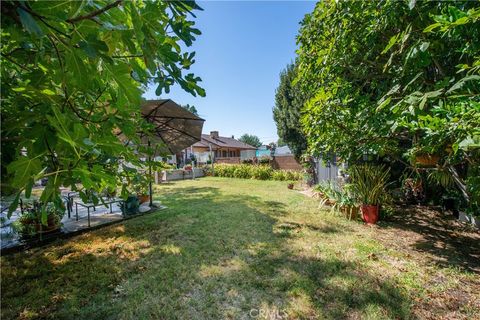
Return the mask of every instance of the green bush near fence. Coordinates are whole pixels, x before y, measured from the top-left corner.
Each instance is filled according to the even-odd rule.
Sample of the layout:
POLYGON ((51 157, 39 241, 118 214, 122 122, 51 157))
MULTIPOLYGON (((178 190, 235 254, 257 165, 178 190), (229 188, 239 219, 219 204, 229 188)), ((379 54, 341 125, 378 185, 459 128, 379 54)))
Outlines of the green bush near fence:
MULTIPOLYGON (((220 177, 239 178, 246 179, 267 180, 290 181, 302 180, 303 176, 302 172, 287 170, 276 170, 267 165, 236 164, 215 164, 214 169, 215 176, 220 177)), ((212 175, 212 170, 210 166, 204 168, 206 175, 212 175)))

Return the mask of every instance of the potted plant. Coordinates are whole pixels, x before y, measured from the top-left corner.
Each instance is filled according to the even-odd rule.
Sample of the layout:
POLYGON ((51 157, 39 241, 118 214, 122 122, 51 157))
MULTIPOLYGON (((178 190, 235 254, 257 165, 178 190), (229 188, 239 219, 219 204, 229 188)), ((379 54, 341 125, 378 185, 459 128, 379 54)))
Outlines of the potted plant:
POLYGON ((130 182, 137 197, 140 204, 146 202, 150 201, 150 199, 148 187, 148 179, 145 175, 138 173, 137 173, 130 182))
POLYGON ((288 183, 287 188, 292 190, 294 187, 294 183, 288 183))
POLYGON ((351 181, 351 189, 353 196, 359 204, 363 219, 368 224, 374 224, 378 221, 380 205, 388 200, 388 194, 387 189, 389 174, 389 170, 384 166, 377 166, 369 164, 352 166, 349 170, 351 181))
POLYGON ((32 204, 29 204, 22 210, 23 212, 18 221, 17 230, 23 237, 30 237, 58 231, 61 226, 61 220, 65 212, 65 205, 60 200, 56 207, 54 203, 50 202, 45 205, 35 200, 32 204))
POLYGON ((140 184, 136 186, 136 193, 138 200, 140 204, 151 201, 150 200, 150 196, 148 192, 148 186, 145 184, 140 184))

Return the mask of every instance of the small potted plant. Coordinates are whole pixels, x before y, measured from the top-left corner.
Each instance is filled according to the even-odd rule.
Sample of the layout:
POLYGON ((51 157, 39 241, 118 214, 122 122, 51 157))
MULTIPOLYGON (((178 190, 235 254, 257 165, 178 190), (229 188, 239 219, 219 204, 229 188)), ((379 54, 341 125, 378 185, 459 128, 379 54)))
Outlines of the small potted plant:
POLYGON ((138 200, 140 204, 151 201, 150 200, 150 197, 148 191, 148 186, 145 184, 138 184, 135 189, 138 200))
POLYGON ((143 174, 139 173, 136 173, 133 177, 130 182, 130 185, 133 189, 140 203, 140 204, 146 202, 150 201, 149 191, 148 189, 149 181, 147 177, 143 174))
POLYGON ((35 200, 32 204, 28 204, 23 210, 23 212, 18 221, 17 229, 23 237, 31 237, 48 233, 54 232, 59 230, 61 226, 61 220, 65 212, 65 205, 60 201, 56 207, 54 203, 50 202, 45 205, 35 200))
POLYGON ((363 220, 368 224, 374 224, 378 221, 380 205, 388 200, 388 194, 387 190, 389 174, 389 170, 384 166, 377 166, 369 164, 352 166, 349 170, 351 181, 351 190, 354 197, 359 204, 363 220))
POLYGON ((287 184, 287 188, 291 190, 294 188, 294 183, 291 182, 287 184))

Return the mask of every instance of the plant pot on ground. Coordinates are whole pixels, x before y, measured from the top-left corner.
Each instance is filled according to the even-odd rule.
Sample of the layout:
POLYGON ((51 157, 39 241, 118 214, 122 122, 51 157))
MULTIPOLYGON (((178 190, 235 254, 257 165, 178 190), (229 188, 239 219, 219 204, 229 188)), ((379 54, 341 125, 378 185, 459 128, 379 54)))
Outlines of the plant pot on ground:
POLYGON ((292 183, 288 183, 287 188, 289 189, 293 189, 294 188, 294 184, 292 183))
POLYGON ((379 218, 379 214, 380 206, 378 205, 362 205, 361 207, 362 217, 364 221, 368 224, 375 224, 378 222, 379 218))
POLYGON ((389 175, 389 169, 384 166, 377 166, 369 164, 352 166, 349 170, 351 181, 351 191, 356 202, 360 204, 361 211, 363 220, 368 224, 374 224, 378 221, 380 205, 388 201, 389 197, 387 190, 389 175))
POLYGON ((139 179, 134 187, 136 195, 136 197, 140 204, 150 201, 150 198, 148 186, 148 182, 146 179, 140 178, 142 179, 139 179))
POLYGON ((44 205, 37 201, 34 201, 33 204, 27 205, 18 221, 17 228, 18 231, 21 236, 27 238, 33 237, 57 231, 61 228, 61 220, 65 212, 65 207, 61 201, 58 202, 57 206, 51 202, 44 205))
POLYGON ((150 196, 147 194, 137 194, 137 198, 138 198, 140 204, 145 203, 150 201, 150 196))

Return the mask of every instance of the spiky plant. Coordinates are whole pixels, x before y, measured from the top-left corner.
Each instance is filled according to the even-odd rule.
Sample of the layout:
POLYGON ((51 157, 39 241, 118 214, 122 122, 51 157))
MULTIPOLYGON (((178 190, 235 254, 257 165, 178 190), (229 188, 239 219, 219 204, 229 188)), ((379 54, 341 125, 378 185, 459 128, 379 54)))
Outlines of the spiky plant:
POLYGON ((372 205, 378 205, 389 200, 389 195, 387 190, 390 169, 383 165, 379 166, 368 164, 363 164, 361 165, 354 165, 348 170, 351 178, 351 190, 356 200, 359 204, 372 205))

